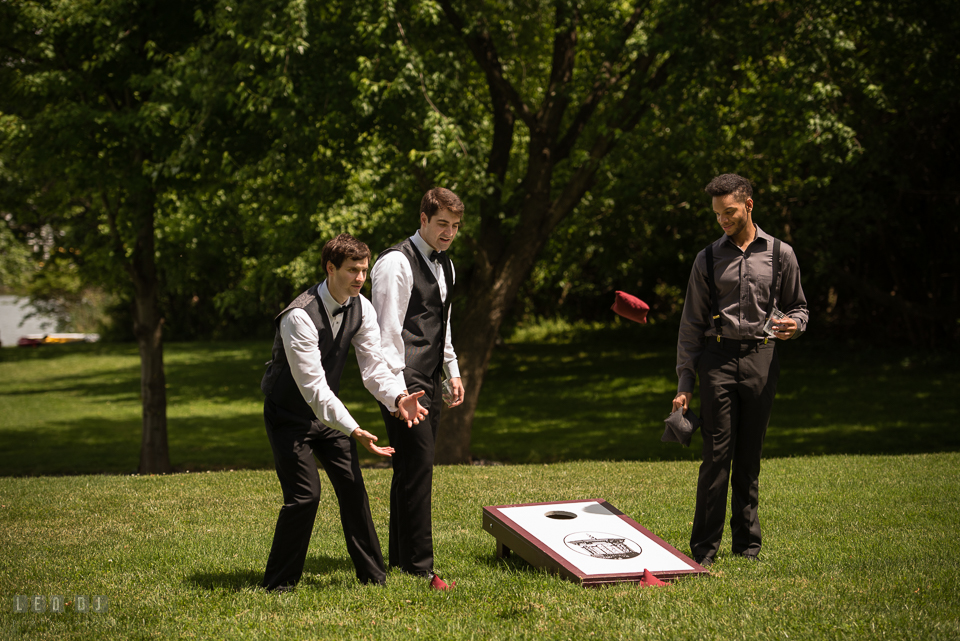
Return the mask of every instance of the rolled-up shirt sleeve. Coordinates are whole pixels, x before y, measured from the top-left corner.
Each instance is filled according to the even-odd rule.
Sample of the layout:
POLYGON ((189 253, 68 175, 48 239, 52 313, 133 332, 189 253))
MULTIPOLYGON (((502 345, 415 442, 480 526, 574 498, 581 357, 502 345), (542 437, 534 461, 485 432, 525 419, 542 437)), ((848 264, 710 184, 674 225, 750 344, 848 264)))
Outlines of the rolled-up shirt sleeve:
POLYGON ((457 357, 452 344, 451 322, 450 318, 452 315, 452 305, 448 317, 445 336, 444 357, 444 361, 443 365, 444 373, 446 379, 459 378, 461 375, 459 369, 457 357))
POLYGON ((689 278, 678 336, 677 355, 678 392, 693 392, 696 381, 698 363, 703 350, 703 336, 708 327, 707 321, 710 317, 710 298, 704 273, 706 261, 705 253, 701 251, 696 258, 689 278))
POLYGON ((281 319, 279 327, 283 346, 292 377, 298 386, 304 399, 317 417, 323 424, 349 435, 359 426, 347 409, 330 388, 322 365, 321 356, 318 346, 319 336, 316 327, 305 311, 295 308, 286 313, 281 319))

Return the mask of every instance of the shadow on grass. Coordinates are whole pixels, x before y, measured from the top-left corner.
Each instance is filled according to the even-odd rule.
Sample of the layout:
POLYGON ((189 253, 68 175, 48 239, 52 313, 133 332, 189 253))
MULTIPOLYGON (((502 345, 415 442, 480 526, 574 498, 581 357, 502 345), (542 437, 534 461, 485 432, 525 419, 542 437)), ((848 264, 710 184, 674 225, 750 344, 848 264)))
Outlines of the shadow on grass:
MULTIPOLYGON (((634 326, 570 337, 563 343, 507 343, 496 350, 483 388, 473 428, 473 458, 514 463, 543 463, 570 460, 699 460, 702 440, 698 433, 689 448, 659 441, 676 387, 675 339, 661 328, 655 333, 634 326)), ((927 355, 896 348, 851 349, 805 338, 781 346, 781 378, 764 452, 765 458, 830 454, 890 454, 960 451, 960 373, 954 354, 927 355)), ((139 368, 136 347, 98 344, 2 351, 4 361, 51 363, 50 376, 30 385, 4 384, 8 406, 23 408, 44 406, 45 394, 68 409, 86 402, 86 416, 74 419, 63 410, 52 410, 47 418, 0 425, 0 476, 136 472, 140 445, 139 368), (106 359, 72 376, 59 373, 77 367, 76 355, 106 359), (90 418, 90 406, 107 405, 124 408, 113 416, 90 418)), ((233 343, 171 344, 166 349, 170 454, 176 471, 253 468, 273 469, 272 455, 264 431, 259 383, 270 348, 268 341, 233 343)), ((341 398, 363 427, 386 438, 375 402, 362 385, 355 359, 349 358, 344 374, 341 398)), ((361 451, 363 464, 383 464, 383 460, 361 451)))
MULTIPOLYGON (((140 419, 114 420, 97 417, 78 419, 42 425, 22 430, 0 429, 0 474, 7 476, 84 474, 134 474, 138 469, 141 437, 140 419)), ((221 417, 174 418, 168 419, 168 438, 172 465, 176 472, 227 469, 273 469, 273 460, 260 414, 221 417)))
POLYGON ((139 354, 136 344, 130 343, 67 343, 61 344, 48 345, 32 348, 0 348, 0 362, 11 362, 52 361, 77 354, 82 354, 86 356, 128 356, 138 358, 139 354))
MULTIPOLYGON (((702 438, 696 433, 689 448, 659 441, 676 390, 675 345, 643 343, 616 335, 563 345, 527 343, 507 346, 496 353, 481 396, 473 431, 473 454, 478 458, 523 463, 554 462, 564 460, 699 460, 702 438)), ((781 380, 764 448, 765 458, 827 454, 888 454, 960 451, 960 372, 949 355, 926 356, 895 349, 854 352, 825 343, 781 345, 781 380)))
MULTIPOLYGON (((332 585, 344 585, 354 582, 353 575, 354 566, 349 558, 309 554, 304 565, 304 576, 298 586, 328 587, 332 585), (346 580, 342 576, 342 571, 349 571, 351 578, 346 580)), ((186 578, 186 584, 208 590, 219 590, 240 591, 260 587, 264 575, 262 567, 257 569, 214 572, 197 572, 186 578)))
POLYGON ((185 579, 188 585, 208 590, 227 590, 236 592, 259 587, 263 577, 263 570, 241 570, 229 572, 198 572, 185 579))
POLYGON ((515 552, 511 551, 506 557, 499 557, 494 553, 488 553, 475 555, 474 558, 477 563, 492 568, 509 571, 520 571, 529 570, 536 567, 531 564, 522 558, 515 552))
MULTIPOLYGON (((108 405, 118 416, 76 417, 60 412, 55 419, 41 418, 21 426, 0 425, 0 475, 133 474, 138 469, 141 435, 138 352, 134 346, 98 345, 68 345, 30 350, 6 350, 16 362, 48 362, 55 373, 65 359, 79 357, 104 358, 104 366, 92 366, 77 374, 44 376, 42 385, 8 388, 1 395, 13 404, 44 403, 43 395, 50 395, 70 409, 70 397, 85 405, 84 415, 92 413, 91 408, 108 405)), ((229 469, 273 469, 274 464, 262 417, 262 392, 258 386, 269 355, 270 343, 169 344, 165 351, 168 409, 168 441, 172 467, 178 472, 229 469)), ((362 386, 356 360, 351 358, 344 374, 345 388, 341 396, 360 423, 375 433, 385 434, 376 402, 362 386)), ((380 457, 361 451, 361 461, 365 466, 380 463, 380 457)))
MULTIPOLYGON (((173 343, 165 345, 164 361, 168 405, 203 399, 210 402, 227 402, 262 398, 259 386, 265 367, 264 363, 270 359, 270 344, 262 342, 238 343, 173 343)), ((43 386, 29 389, 16 389, 3 394, 11 397, 42 394, 52 391, 95 397, 109 397, 116 400, 139 400, 140 392, 139 354, 136 347, 125 344, 81 344, 50 346, 35 349, 0 350, 0 362, 34 363, 48 362, 54 375, 44 378, 43 386), (55 374, 58 361, 78 356, 88 358, 103 358, 106 366, 90 373, 60 376, 55 374)))

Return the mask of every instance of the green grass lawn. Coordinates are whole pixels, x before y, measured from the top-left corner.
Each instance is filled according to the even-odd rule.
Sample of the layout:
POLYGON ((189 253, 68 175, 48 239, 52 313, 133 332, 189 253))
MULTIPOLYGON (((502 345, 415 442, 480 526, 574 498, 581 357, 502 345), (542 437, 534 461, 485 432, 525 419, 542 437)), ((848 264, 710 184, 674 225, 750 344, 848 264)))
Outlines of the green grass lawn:
MULTIPOLYGON (((561 330, 505 343, 496 351, 478 406, 472 442, 473 458, 516 463, 535 463, 574 460, 698 460, 701 440, 698 433, 689 449, 658 440, 676 388, 675 337, 663 329, 632 325, 605 332, 561 330)), ((960 370, 953 355, 926 356, 895 349, 849 349, 804 338, 781 346, 782 376, 764 452, 767 458, 821 454, 889 454, 960 451, 960 370)), ((139 459, 140 434, 139 359, 135 345, 79 345, 32 349, 0 349, 0 475, 135 473, 139 459)), ((272 458, 264 430, 259 382, 270 351, 270 342, 176 343, 165 346, 170 452, 176 470, 272 469, 272 458)), ((377 404, 361 385, 355 360, 349 360, 342 388, 343 399, 362 426, 386 439, 377 404)), ((376 458, 363 451, 364 460, 373 464, 376 458)))
MULTIPOLYGON (((542 465, 441 467, 436 471, 435 532, 438 571, 459 583, 452 593, 429 592, 423 582, 391 571, 385 589, 359 585, 348 560, 333 495, 326 486, 302 584, 292 595, 273 595, 256 589, 267 556, 279 502, 278 483, 270 470, 202 473, 155 477, 99 476, 0 478, 0 594, 6 603, 0 611, 0 637, 39 639, 265 638, 478 639, 960 639, 960 563, 956 552, 960 527, 960 453, 895 456, 824 456, 767 460, 761 479, 764 546, 759 563, 730 557, 728 537, 709 577, 681 580, 665 588, 643 588, 628 583, 591 590, 546 574, 515 558, 496 560, 493 538, 481 529, 481 506, 567 499, 604 498, 682 551, 687 547, 697 466, 692 462, 577 462, 542 465), (65 613, 12 613, 15 595, 64 595, 69 603, 65 613), (76 595, 108 597, 108 611, 102 615, 71 610, 76 595)), ((365 470, 377 531, 386 534, 389 470, 365 470)))
MULTIPOLYGON (((616 326, 606 333, 560 328, 551 333, 521 335, 497 349, 481 398, 473 438, 474 457, 512 465, 438 467, 434 503, 437 570, 459 583, 453 593, 430 593, 420 581, 390 572, 386 589, 359 586, 347 556, 334 497, 326 485, 302 584, 293 595, 273 595, 258 590, 281 498, 262 424, 259 379, 270 349, 267 342, 167 345, 170 454, 176 469, 199 473, 135 477, 140 436, 138 354, 128 345, 89 345, 0 350, 0 631, 0 638, 62 639, 241 638, 660 639, 960 639, 960 375, 951 354, 924 355, 888 347, 854 350, 805 338, 782 348, 783 374, 766 445, 760 490, 765 546, 758 564, 731 557, 728 537, 709 576, 654 589, 627 584, 588 590, 540 571, 515 558, 496 560, 493 539, 481 529, 481 506, 593 498, 607 500, 685 554, 691 525, 700 437, 688 448, 658 441, 675 387, 673 337, 661 327, 616 326), (66 613, 13 613, 15 596, 66 596, 66 613), (108 597, 108 612, 100 614, 75 612, 76 595, 108 597)), ((362 425, 383 435, 379 412, 359 383, 355 363, 347 372, 344 399, 362 425)), ((390 470, 366 469, 365 476, 378 531, 385 546, 390 470)))

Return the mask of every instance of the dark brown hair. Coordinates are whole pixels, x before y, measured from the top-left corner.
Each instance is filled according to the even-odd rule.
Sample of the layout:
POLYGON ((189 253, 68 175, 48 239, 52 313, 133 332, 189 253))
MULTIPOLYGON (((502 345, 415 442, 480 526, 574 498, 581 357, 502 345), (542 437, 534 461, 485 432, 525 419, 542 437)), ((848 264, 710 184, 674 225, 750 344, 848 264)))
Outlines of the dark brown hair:
POLYGON ((323 246, 321 258, 324 273, 326 273, 326 266, 328 262, 332 263, 337 270, 342 266, 344 260, 348 258, 359 261, 370 258, 371 253, 367 245, 349 234, 343 233, 329 241, 323 246))
POLYGON ((461 201, 456 194, 449 190, 444 188, 433 188, 425 193, 422 199, 420 209, 421 213, 426 214, 428 222, 440 209, 446 209, 456 216, 462 216, 464 212, 464 207, 461 201))

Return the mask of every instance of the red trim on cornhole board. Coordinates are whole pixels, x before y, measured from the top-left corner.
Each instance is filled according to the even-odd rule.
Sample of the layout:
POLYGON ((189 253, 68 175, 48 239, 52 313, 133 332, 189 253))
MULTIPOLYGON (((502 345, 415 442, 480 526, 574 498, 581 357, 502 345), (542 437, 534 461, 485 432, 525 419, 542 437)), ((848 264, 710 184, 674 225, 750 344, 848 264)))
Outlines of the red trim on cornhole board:
POLYGON ((650 572, 659 579, 668 582, 684 576, 708 575, 709 571, 630 518, 618 509, 603 499, 582 499, 576 500, 492 506, 483 506, 483 526, 498 542, 497 556, 506 556, 511 550, 533 566, 545 568, 567 579, 585 586, 597 586, 625 582, 640 582, 643 577, 643 571, 592 575, 584 573, 554 551, 535 536, 520 526, 500 511, 505 508, 544 506, 559 506, 576 503, 595 502, 619 517, 624 522, 688 565, 692 566, 692 570, 675 570, 650 572))

